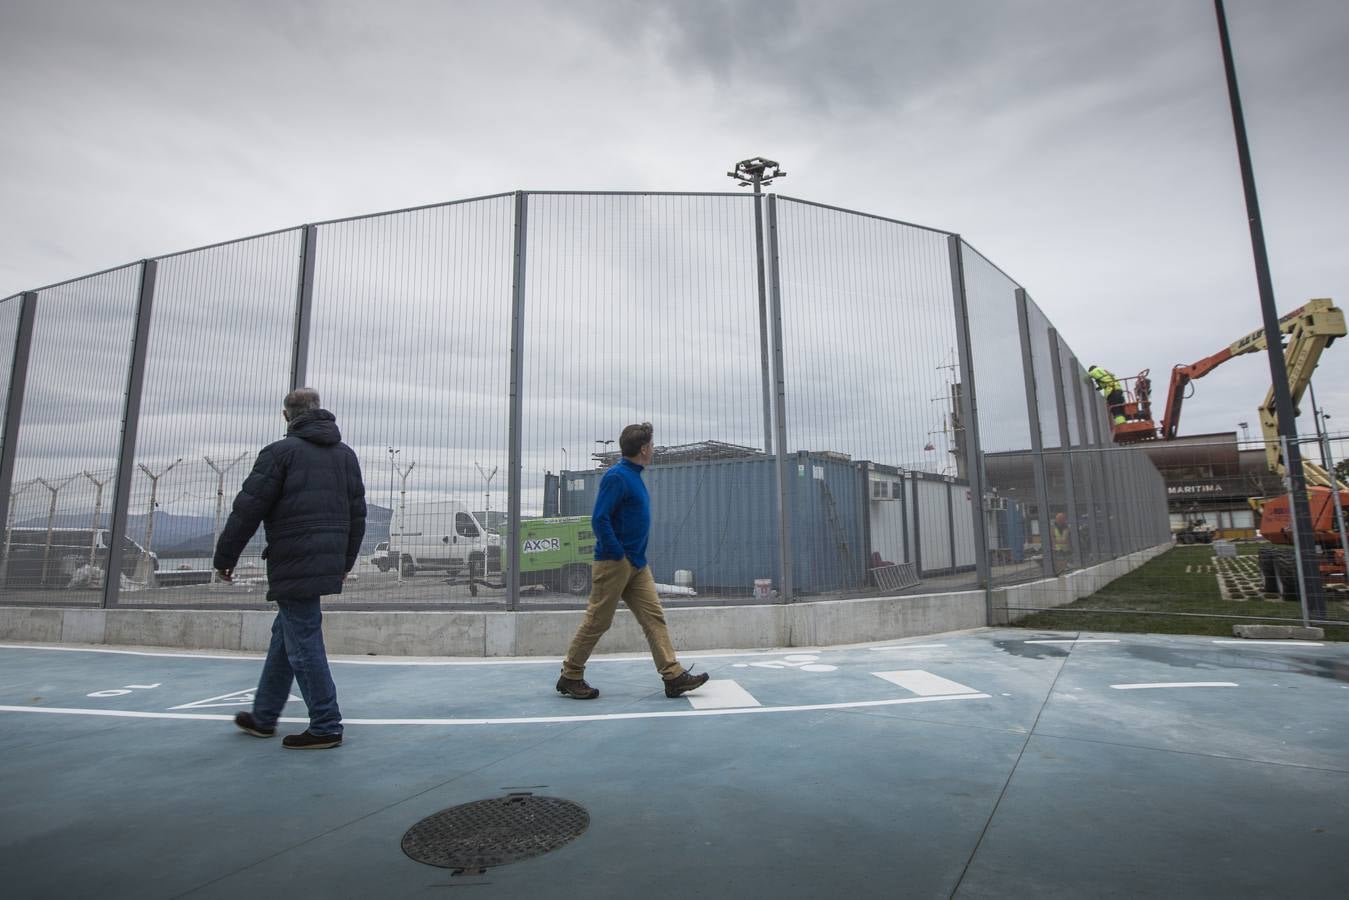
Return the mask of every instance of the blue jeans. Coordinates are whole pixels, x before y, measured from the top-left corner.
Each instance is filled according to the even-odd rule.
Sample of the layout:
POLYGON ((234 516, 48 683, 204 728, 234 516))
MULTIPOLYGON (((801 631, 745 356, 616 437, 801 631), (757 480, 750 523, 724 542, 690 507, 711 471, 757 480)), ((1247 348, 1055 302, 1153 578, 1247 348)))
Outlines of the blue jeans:
POLYGON ((259 726, 266 728, 273 727, 288 699, 292 681, 297 682, 309 712, 311 733, 324 735, 339 734, 343 731, 335 686, 330 673, 322 632, 322 618, 319 598, 279 600, 268 652, 254 700, 253 715, 259 726))

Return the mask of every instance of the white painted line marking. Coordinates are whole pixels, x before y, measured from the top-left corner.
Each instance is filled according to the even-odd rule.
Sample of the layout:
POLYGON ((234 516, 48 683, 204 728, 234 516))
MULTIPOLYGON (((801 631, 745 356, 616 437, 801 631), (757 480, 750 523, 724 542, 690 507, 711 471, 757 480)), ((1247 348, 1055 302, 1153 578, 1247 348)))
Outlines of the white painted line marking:
POLYGON ((1090 643, 1120 643, 1119 639, 1048 639, 1044 640, 1026 640, 1022 643, 1031 644, 1067 644, 1090 643))
POLYGON ((1303 646, 1318 647, 1325 646, 1321 643, 1296 640, 1274 640, 1216 639, 1211 642, 1222 645, 1245 646, 1255 645, 1266 646, 1272 645, 1279 646, 1290 646, 1294 647, 1303 646))
POLYGON ((916 649, 926 649, 943 648, 948 646, 942 642, 935 644, 899 645, 876 646, 870 647, 867 650, 874 651, 890 651, 916 649))
POLYGON ((1163 688, 1223 687, 1238 687, 1238 683, 1228 682, 1179 682, 1175 683, 1145 683, 1123 684, 1113 684, 1109 687, 1118 690, 1133 690, 1163 688))
MULTIPOLYGON (((966 694, 791 706, 669 711, 535 717, 460 719, 450 718, 396 719, 343 719, 343 725, 423 726, 566 724, 580 722, 774 713, 809 712, 856 708, 880 707, 921 703, 981 699, 990 699, 990 695, 983 693, 966 694)), ((232 721, 233 716, 216 714, 164 713, 44 707, 0 706, 0 712, 177 720, 232 721)), ((278 721, 290 724, 308 724, 308 718, 286 717, 278 721)))
POLYGON ((974 689, 950 680, 932 674, 923 670, 902 670, 887 672, 876 672, 872 674, 923 697, 950 696, 977 693, 974 689))
MULTIPOLYGON (((415 666, 444 667, 449 666, 560 665, 562 657, 495 658, 490 659, 411 659, 396 657, 372 658, 339 658, 329 657, 330 665, 397 666, 415 666)), ((266 655, 238 653, 228 655, 199 652, 139 651, 104 648, 42 645, 18 645, 0 644, 0 649, 29 650, 140 656, 144 657, 246 661, 263 661, 266 655)), ((782 654, 781 649, 720 653, 680 653, 680 659, 719 659, 753 657, 776 657, 782 654)), ((634 654, 591 658, 587 663, 650 662, 650 654, 634 654)))
POLYGON ((685 695, 694 709, 714 709, 755 707, 762 706, 748 691, 732 679, 715 679, 708 682, 696 690, 685 695))

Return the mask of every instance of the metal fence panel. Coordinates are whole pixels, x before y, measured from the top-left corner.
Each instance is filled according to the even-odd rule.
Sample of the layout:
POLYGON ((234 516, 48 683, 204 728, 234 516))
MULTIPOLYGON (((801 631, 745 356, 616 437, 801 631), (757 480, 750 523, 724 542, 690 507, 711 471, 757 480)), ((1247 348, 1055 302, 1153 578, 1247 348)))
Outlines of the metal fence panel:
POLYGON ((970 340, 978 402, 978 424, 986 478, 984 502, 991 576, 995 585, 1036 579, 1043 573, 1038 544, 1038 514, 1041 485, 1034 456, 1016 300, 1017 283, 966 243, 962 248, 963 275, 969 315, 970 340))
POLYGON ((196 605, 264 603, 266 590, 262 528, 244 552, 234 583, 214 583, 211 574, 215 543, 235 497, 262 447, 286 434, 280 408, 289 383, 300 254, 300 231, 294 230, 171 256, 158 261, 128 512, 127 535, 157 556, 156 590, 118 596, 119 605, 196 605))
MULTIPOLYGON (((372 608, 565 606, 582 603, 594 543, 587 524, 601 471, 616 461, 622 425, 651 420, 661 452, 645 476, 654 502, 650 560, 672 603, 873 595, 887 589, 871 571, 888 563, 911 563, 923 580, 903 590, 928 593, 1022 582, 1153 546, 1169 532, 1161 477, 1139 450, 1114 448, 1102 400, 1043 312, 992 262, 947 233, 794 199, 763 197, 764 244, 757 244, 754 196, 544 192, 501 195, 298 228, 165 257, 151 264, 137 341, 138 269, 122 268, 40 291, 25 406, 3 460, 15 464, 9 535, 24 538, 0 601, 98 603, 98 562, 120 572, 121 605, 260 605, 265 582, 260 535, 246 551, 237 585, 208 584, 211 552, 230 502, 260 446, 285 433, 278 409, 284 390, 301 382, 318 389, 365 468, 370 520, 354 576, 333 603, 372 608), (98 535, 124 515, 128 542, 109 556, 98 535), (1069 551, 1054 558, 1051 524, 1061 513, 1070 525, 1069 551), (36 584, 15 589, 36 545, 42 552, 36 584), (60 529, 88 537, 89 554, 66 553, 60 529), (124 411, 135 450, 118 459, 124 411), (130 376, 143 372, 143 389, 127 394, 130 376)), ((26 333, 14 298, 0 302, 0 358, 26 333)))
POLYGON ((8 396, 12 371, 12 366, 21 308, 21 294, 0 300, 0 452, 3 452, 6 408, 2 400, 8 396))
MULTIPOLYGON (((963 478, 963 442, 957 430, 959 402, 957 325, 952 304, 946 234, 923 228, 798 201, 785 200, 778 206, 789 449, 810 451, 885 468, 963 478)), ((950 571, 954 534, 945 499, 930 511, 925 492, 908 518, 920 532, 906 535, 912 557, 921 557, 924 571, 950 571)), ((896 548, 873 542, 896 499, 872 494, 869 479, 858 479, 851 495, 865 515, 865 533, 873 543, 848 552, 864 561, 891 560, 896 548)), ((973 572, 965 574, 964 584, 930 583, 913 588, 925 591, 958 589, 973 584, 973 572)), ((832 539, 825 541, 817 553, 845 557, 832 539)))
POLYGON ((506 506, 511 319, 513 197, 504 196, 322 225, 317 231, 307 382, 319 391, 360 460, 366 485, 369 514, 356 580, 349 580, 340 600, 348 604, 444 606, 451 603, 504 603, 504 589, 486 589, 476 598, 468 567, 495 583, 501 579, 500 527, 506 506))
MULTIPOLYGON (((764 452, 763 369, 752 196, 539 194, 529 194, 528 272, 525 285, 525 381, 522 444, 525 516, 538 516, 545 510, 545 473, 562 472, 564 514, 591 516, 594 494, 565 487, 598 480, 597 466, 618 461, 620 432, 627 425, 651 421, 658 455, 643 477, 651 493, 653 521, 648 557, 658 582, 674 586, 674 573, 706 603, 749 597, 756 579, 774 578, 776 570, 776 487, 764 452)), ((521 598, 533 604, 579 602, 550 583, 549 569, 530 566, 533 589, 521 598)))
MULTIPOLYGON (((129 266, 39 291, 25 398, 16 441, 9 521, 5 533, 4 579, 0 594, 9 603, 100 605, 110 547, 99 500, 110 500, 114 486, 110 481, 118 451, 139 282, 139 266, 129 266)), ((143 589, 150 583, 153 562, 138 546, 120 569, 127 590, 143 589)))

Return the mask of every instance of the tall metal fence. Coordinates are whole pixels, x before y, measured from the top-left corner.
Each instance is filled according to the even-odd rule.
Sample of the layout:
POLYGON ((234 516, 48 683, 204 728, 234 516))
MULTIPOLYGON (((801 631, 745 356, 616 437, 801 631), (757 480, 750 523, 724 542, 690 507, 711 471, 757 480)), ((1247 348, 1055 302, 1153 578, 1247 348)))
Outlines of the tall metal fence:
POLYGON ((519 192, 300 227, 144 261, 0 300, 0 371, 6 400, 0 446, 0 604, 110 607, 247 607, 266 603, 261 529, 228 584, 210 578, 213 544, 260 447, 284 435, 280 398, 293 386, 315 386, 363 465, 370 519, 358 563, 337 603, 356 608, 564 607, 584 602, 593 542, 588 521, 597 486, 625 423, 652 421, 659 452, 645 476, 653 501, 650 562, 670 604, 766 602, 997 589, 1085 568, 1170 542, 1164 483, 1141 451, 1110 449, 1107 414, 1076 356, 1021 286, 954 234, 782 195, 519 192), (1061 513, 1072 538, 1054 544, 1047 537, 1061 513))

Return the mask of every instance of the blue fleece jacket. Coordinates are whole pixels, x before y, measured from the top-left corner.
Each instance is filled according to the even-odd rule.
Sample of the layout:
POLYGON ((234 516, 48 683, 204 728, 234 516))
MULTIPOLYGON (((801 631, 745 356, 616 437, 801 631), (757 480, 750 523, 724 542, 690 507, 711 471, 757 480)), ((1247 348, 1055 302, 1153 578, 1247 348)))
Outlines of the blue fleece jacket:
POLYGON ((650 526, 650 512, 649 495, 640 474, 644 467, 624 458, 608 470, 601 479, 592 516, 592 529, 596 539, 594 555, 595 560, 619 560, 625 557, 639 570, 648 564, 645 556, 650 526))

